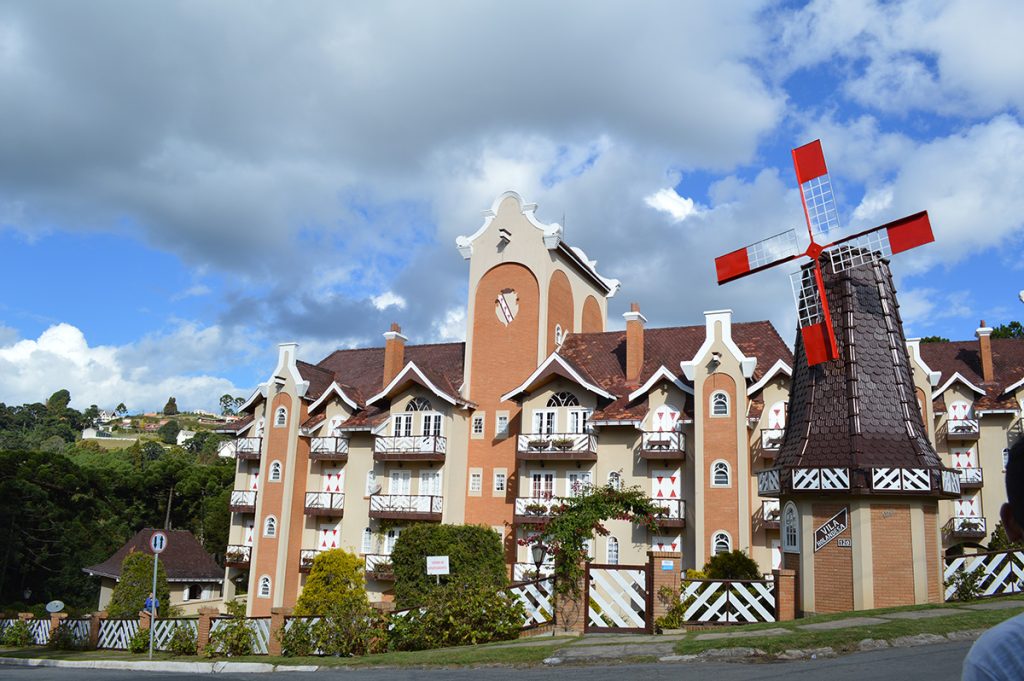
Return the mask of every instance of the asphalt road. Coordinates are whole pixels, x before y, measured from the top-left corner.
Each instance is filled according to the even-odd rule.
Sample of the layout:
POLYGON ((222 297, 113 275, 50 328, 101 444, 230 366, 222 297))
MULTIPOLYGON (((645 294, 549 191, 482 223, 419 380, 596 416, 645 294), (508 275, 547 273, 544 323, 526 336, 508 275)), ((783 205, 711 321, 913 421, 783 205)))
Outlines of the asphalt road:
POLYGON ((145 681, 183 681, 190 678, 236 680, 284 679, 288 681, 328 681, 342 677, 368 681, 477 681, 481 679, 525 681, 623 681, 627 679, 654 678, 690 681, 713 679, 717 681, 752 681, 756 680, 807 681, 813 680, 846 681, 869 679, 909 681, 954 681, 959 679, 963 659, 972 642, 967 641, 899 649, 890 649, 860 653, 829 659, 771 663, 681 663, 640 665, 564 666, 524 668, 414 669, 327 670, 313 673, 240 674, 196 675, 173 673, 45 668, 28 668, 0 666, 0 678, 16 681, 84 681, 141 679, 145 681))

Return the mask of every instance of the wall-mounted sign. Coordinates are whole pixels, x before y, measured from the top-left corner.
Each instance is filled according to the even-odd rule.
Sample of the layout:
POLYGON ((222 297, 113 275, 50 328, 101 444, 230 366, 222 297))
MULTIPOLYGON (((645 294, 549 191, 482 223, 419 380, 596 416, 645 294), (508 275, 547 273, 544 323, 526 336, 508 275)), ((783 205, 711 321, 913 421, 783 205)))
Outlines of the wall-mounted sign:
POLYGON ((837 541, 837 546, 841 548, 852 548, 852 540, 848 538, 838 538, 837 541))
POLYGON ((815 530, 814 537, 814 551, 816 552, 825 546, 848 528, 848 508, 844 508, 815 530))
POLYGON ((661 570, 666 571, 673 571, 675 568, 675 562, 670 559, 662 559, 661 562, 661 570))

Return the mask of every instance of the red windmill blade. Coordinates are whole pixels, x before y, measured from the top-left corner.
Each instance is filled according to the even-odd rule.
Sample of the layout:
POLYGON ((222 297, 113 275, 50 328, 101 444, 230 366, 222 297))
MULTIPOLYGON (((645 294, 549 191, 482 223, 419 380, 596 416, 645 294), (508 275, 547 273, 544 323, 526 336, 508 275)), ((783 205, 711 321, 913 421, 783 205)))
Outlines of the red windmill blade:
POLYGON ((792 151, 810 242, 806 250, 801 253, 797 244, 795 230, 790 230, 716 258, 715 262, 718 281, 720 285, 804 256, 813 262, 792 275, 791 280, 798 313, 798 320, 808 364, 813 365, 838 358, 838 351, 818 256, 827 251, 833 274, 931 242, 934 238, 926 210, 822 245, 816 243, 815 236, 827 235, 840 227, 831 182, 819 139, 792 151))

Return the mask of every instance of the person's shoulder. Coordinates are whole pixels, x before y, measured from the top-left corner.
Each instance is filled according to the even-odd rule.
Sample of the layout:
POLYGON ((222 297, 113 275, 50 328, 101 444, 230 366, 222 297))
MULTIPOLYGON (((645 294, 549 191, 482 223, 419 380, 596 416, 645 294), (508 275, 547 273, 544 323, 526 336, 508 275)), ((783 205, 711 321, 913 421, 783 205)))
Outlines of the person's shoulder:
POLYGON ((974 644, 964 659, 962 681, 995 681, 1024 679, 1024 613, 1007 620, 985 632, 974 644))

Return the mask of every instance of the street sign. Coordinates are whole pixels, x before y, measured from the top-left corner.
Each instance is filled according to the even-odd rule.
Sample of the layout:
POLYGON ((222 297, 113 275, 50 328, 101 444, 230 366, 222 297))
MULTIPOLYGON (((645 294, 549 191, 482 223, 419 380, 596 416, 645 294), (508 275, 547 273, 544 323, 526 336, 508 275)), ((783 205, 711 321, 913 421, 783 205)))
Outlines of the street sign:
POLYGON ((159 554, 167 547, 167 537, 165 533, 161 531, 155 531, 151 537, 150 544, 152 550, 154 554, 159 554))
POLYGON ((427 556, 426 559, 427 575, 450 575, 449 556, 445 556, 427 556))
POLYGON ((54 600, 46 604, 45 609, 46 607, 47 612, 54 613, 60 612, 64 609, 65 605, 62 601, 58 600, 54 600))

